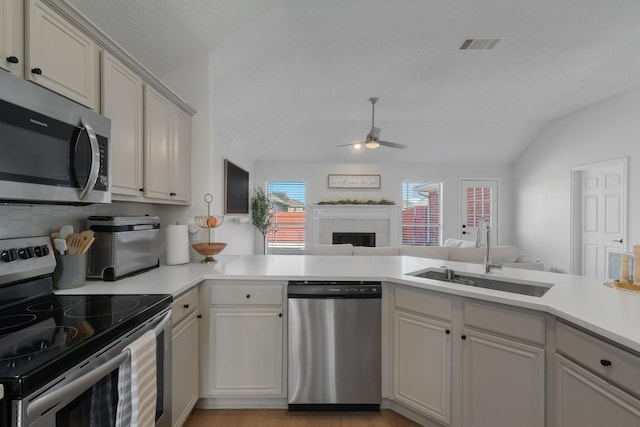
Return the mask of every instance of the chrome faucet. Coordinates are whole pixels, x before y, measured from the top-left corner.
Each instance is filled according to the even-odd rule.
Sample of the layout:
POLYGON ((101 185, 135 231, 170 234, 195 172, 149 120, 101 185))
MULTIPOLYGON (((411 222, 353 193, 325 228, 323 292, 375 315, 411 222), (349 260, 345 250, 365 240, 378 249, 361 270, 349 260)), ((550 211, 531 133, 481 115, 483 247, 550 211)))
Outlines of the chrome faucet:
POLYGON ((491 232, 490 219, 487 217, 485 217, 480 220, 481 223, 478 226, 478 235, 480 235, 481 229, 483 226, 486 230, 486 251, 484 259, 484 267, 485 273, 491 273, 493 268, 502 269, 502 263, 491 263, 490 250, 491 245, 490 230, 491 232))

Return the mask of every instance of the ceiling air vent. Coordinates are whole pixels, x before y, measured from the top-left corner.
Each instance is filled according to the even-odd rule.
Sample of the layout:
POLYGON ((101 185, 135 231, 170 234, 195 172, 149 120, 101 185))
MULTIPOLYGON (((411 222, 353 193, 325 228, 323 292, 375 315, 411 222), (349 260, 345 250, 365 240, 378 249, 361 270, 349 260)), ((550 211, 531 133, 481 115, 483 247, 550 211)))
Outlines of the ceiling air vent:
POLYGON ((460 47, 459 50, 486 50, 494 48, 502 39, 498 38, 478 38, 474 39, 466 39, 460 47))

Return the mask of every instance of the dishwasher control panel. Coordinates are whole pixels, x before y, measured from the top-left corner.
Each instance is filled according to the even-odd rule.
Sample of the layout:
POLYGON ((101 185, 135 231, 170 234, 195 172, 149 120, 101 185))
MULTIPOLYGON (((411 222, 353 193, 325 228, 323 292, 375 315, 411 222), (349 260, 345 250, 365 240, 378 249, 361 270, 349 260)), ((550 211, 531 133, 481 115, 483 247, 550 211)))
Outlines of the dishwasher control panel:
POLYGON ((373 281, 289 281, 288 288, 288 298, 381 298, 381 282, 373 281))

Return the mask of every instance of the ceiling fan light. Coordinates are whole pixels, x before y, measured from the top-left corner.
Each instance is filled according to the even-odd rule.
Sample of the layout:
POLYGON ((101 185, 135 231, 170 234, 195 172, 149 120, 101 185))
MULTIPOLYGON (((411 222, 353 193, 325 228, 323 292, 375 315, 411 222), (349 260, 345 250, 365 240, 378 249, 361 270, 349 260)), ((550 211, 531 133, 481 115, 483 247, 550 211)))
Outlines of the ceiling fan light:
POLYGON ((363 147, 362 143, 358 142, 357 142, 353 144, 353 149, 356 150, 361 150, 363 147))
POLYGON ((379 147, 381 145, 376 141, 367 141, 365 144, 366 148, 371 149, 375 149, 379 147))

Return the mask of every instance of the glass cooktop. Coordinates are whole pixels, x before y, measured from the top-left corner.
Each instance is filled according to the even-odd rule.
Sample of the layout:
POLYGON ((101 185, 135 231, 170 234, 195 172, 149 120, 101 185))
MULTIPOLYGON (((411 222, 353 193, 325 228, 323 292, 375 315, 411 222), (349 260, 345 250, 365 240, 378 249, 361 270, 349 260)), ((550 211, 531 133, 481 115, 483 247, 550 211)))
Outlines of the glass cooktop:
POLYGON ((171 302, 171 295, 56 295, 52 294, 4 308, 0 312, 0 380, 5 386, 5 393, 14 396, 21 396, 45 384, 124 334, 169 306, 171 302))

